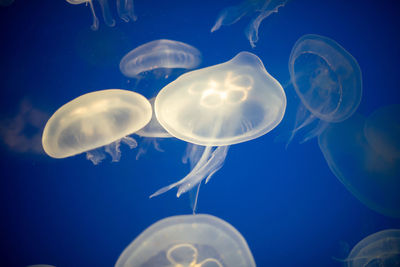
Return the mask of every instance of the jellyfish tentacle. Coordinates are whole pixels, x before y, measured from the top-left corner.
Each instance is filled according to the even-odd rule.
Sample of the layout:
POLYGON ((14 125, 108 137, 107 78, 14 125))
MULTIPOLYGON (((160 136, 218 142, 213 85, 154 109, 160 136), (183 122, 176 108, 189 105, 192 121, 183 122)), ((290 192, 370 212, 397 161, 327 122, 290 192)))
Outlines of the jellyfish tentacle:
POLYGON ((90 0, 86 2, 89 3, 90 9, 92 14, 93 20, 93 22, 91 26, 91 29, 95 31, 98 30, 99 26, 99 21, 95 13, 94 7, 92 1, 90 0))
POLYGON ((117 9, 119 17, 126 22, 128 22, 131 20, 136 21, 137 19, 137 17, 134 12, 134 5, 133 0, 117 0, 117 9))

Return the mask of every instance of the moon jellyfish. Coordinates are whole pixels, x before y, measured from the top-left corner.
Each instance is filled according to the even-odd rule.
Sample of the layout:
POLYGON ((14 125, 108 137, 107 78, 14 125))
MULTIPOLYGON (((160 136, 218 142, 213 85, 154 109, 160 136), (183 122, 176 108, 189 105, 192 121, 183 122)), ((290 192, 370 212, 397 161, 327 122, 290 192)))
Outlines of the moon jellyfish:
POLYGON ((120 71, 126 76, 132 78, 138 78, 141 73, 158 70, 167 73, 163 76, 168 76, 171 69, 192 69, 198 66, 201 61, 201 54, 199 50, 192 46, 182 42, 164 39, 149 42, 134 49, 125 55, 120 62, 120 71))
POLYGON ((302 103, 297 112, 295 126, 287 143, 290 143, 297 131, 313 123, 318 125, 307 134, 306 134, 302 142, 304 142, 318 135, 326 128, 329 123, 335 123, 343 121, 350 117, 356 110, 360 104, 362 92, 362 87, 361 70, 356 60, 341 46, 333 40, 319 35, 309 34, 303 36, 297 41, 292 49, 289 61, 289 68, 291 80, 295 90, 302 103))
MULTIPOLYGON (((132 21, 136 21, 138 19, 134 13, 134 5, 133 0, 116 0, 116 4, 119 17, 126 22, 132 21)), ((98 0, 101 8, 105 24, 111 27, 115 26, 115 21, 112 16, 108 0, 98 0)), ((93 18, 92 30, 98 30, 99 26, 99 21, 96 15, 95 8, 94 10, 93 0, 65 0, 71 4, 77 5, 85 3, 85 4, 90 6, 90 8, 93 18)))
POLYGON ((236 267, 254 267, 256 266, 250 250, 244 238, 233 226, 218 218, 210 215, 200 214, 202 215, 185 215, 169 217, 159 221, 150 226, 133 241, 122 253, 114 267, 166 266, 180 267, 184 266, 201 267, 221 267, 225 266, 236 267))
POLYGON ((247 15, 252 17, 251 21, 245 30, 245 34, 251 45, 254 49, 255 44, 258 40, 258 29, 262 21, 273 13, 277 13, 279 8, 284 6, 288 0, 245 0, 240 4, 236 6, 231 6, 222 10, 219 15, 214 25, 211 30, 211 33, 219 29, 223 25, 230 25, 235 23, 241 19, 242 17, 247 15))
MULTIPOLYGON (((136 160, 138 160, 142 154, 146 152, 147 148, 151 143, 157 151, 164 152, 161 148, 158 141, 160 139, 170 138, 172 137, 159 123, 156 117, 154 112, 153 112, 152 117, 149 123, 144 127, 134 134, 138 135, 143 138, 143 142, 139 142, 142 144, 140 144, 138 152, 136 156, 136 160)), ((154 107, 155 97, 154 97, 149 100, 149 101, 152 107, 152 110, 154 111, 154 107)))
MULTIPOLYGON (((329 167, 334 174, 345 186, 349 191, 365 205, 371 209, 382 214, 393 217, 400 217, 400 161, 392 156, 392 150, 387 150, 384 148, 392 146, 391 139, 383 140, 381 138, 391 134, 390 132, 398 128, 398 124, 388 121, 382 125, 377 124, 375 129, 368 129, 374 133, 381 133, 387 130, 388 134, 384 134, 376 135, 373 140, 369 140, 365 134, 365 129, 367 125, 372 126, 363 116, 356 114, 347 120, 340 123, 330 124, 324 132, 318 138, 319 146, 327 162, 329 167), (371 141, 376 144, 382 144, 383 150, 377 152, 371 144, 371 141), (389 155, 385 153, 389 151, 389 155)), ((370 118, 374 118, 374 113, 370 118)), ((398 136, 395 142, 398 142, 398 136)))
POLYGON ((120 157, 120 142, 127 144, 132 148, 137 146, 136 140, 128 136, 142 128, 150 121, 152 114, 151 106, 147 99, 141 95, 137 93, 125 90, 115 89, 111 89, 93 92, 83 95, 67 103, 57 110, 49 119, 44 129, 42 139, 42 144, 45 151, 48 155, 54 158, 63 158, 86 152, 89 160, 96 164, 106 156, 96 148, 105 147, 106 152, 112 156, 113 161, 118 161, 120 157))
POLYGON ((205 147, 204 151, 196 165, 188 175, 179 181, 163 188, 162 188, 149 197, 156 196, 169 190, 174 187, 179 186, 177 197, 191 189, 205 178, 207 182, 215 172, 222 167, 229 145, 248 141, 266 134, 278 125, 282 119, 286 108, 286 97, 282 87, 266 70, 260 59, 254 54, 247 52, 241 52, 230 61, 184 74, 161 90, 155 100, 155 113, 160 124, 173 136, 184 141, 205 147))
POLYGON ((400 230, 396 229, 388 229, 370 235, 365 238, 358 243, 351 251, 348 257, 344 260, 347 264, 348 267, 380 266, 383 267, 400 266, 400 230))

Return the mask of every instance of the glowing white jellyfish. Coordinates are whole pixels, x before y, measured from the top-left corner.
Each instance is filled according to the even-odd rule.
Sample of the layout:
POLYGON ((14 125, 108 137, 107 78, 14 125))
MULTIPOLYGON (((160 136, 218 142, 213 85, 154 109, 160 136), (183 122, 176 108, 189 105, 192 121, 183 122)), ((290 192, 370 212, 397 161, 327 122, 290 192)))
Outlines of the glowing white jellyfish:
POLYGON ((55 112, 48 121, 44 129, 42 139, 42 144, 45 151, 48 155, 54 158, 63 158, 86 152, 88 158, 95 164, 102 160, 105 156, 101 151, 95 149, 105 146, 105 151, 111 155, 114 161, 118 161, 120 157, 120 153, 119 146, 121 141, 132 148, 137 146, 136 140, 128 136, 142 128, 150 121, 152 114, 151 106, 147 99, 141 95, 137 93, 125 90, 115 89, 110 89, 93 92, 83 95, 71 101, 64 105, 55 112))
POLYGON ((370 235, 360 241, 351 251, 347 258, 342 261, 346 262, 348 267, 380 266, 385 267, 400 266, 400 229, 388 229, 370 235))
POLYGON ((247 15, 252 17, 252 19, 245 30, 245 34, 251 45, 254 49, 255 44, 258 40, 258 29, 262 21, 273 13, 277 13, 279 8, 284 6, 288 0, 245 0, 238 5, 229 7, 222 10, 219 15, 214 25, 211 30, 211 32, 217 31, 222 25, 230 25, 235 23, 243 17, 247 15))
POLYGON ((335 123, 343 121, 350 117, 356 110, 360 104, 362 92, 362 81, 360 68, 356 60, 341 46, 333 40, 319 35, 309 34, 303 36, 297 41, 292 49, 289 61, 289 68, 291 81, 298 97, 300 98, 301 104, 297 112, 295 126, 288 143, 292 140, 296 132, 313 123, 317 124, 310 132, 306 134, 302 142, 304 142, 318 135, 327 127, 329 123, 335 123))
POLYGON ((160 39, 146 43, 132 50, 123 57, 120 63, 120 71, 126 76, 132 78, 137 78, 142 73, 157 70, 164 72, 164 76, 168 76, 172 69, 192 69, 198 66, 201 61, 201 54, 199 50, 192 46, 182 42, 164 39, 160 39))
MULTIPOLYGON (((134 5, 133 0, 116 0, 116 4, 119 17, 126 22, 130 21, 130 20, 134 21, 138 20, 134 12, 134 5)), ((115 21, 112 16, 108 1, 110 0, 96 0, 99 2, 102 12, 105 24, 111 27, 115 26, 115 21)), ((95 9, 93 4, 93 0, 66 0, 68 3, 76 5, 83 4, 89 5, 92 13, 93 19, 93 23, 91 27, 93 30, 97 30, 99 27, 99 21, 96 15, 95 9)))
POLYGON ((241 52, 231 60, 225 63, 186 73, 162 89, 156 97, 155 106, 155 112, 159 122, 172 136, 190 143, 202 146, 206 146, 196 165, 186 177, 179 181, 163 188, 154 193, 151 198, 169 190, 174 187, 179 186, 177 197, 191 189, 207 177, 206 183, 216 171, 222 167, 229 145, 248 141, 266 134, 278 125, 282 119, 286 108, 286 97, 282 87, 265 69, 264 65, 256 55, 246 52, 241 52))
POLYGON ((170 217, 159 221, 149 227, 142 233, 123 251, 114 267, 156 266, 162 266, 181 267, 185 266, 198 267, 221 267, 225 266, 236 267, 255 267, 255 263, 250 250, 243 236, 232 226, 226 222, 214 216, 200 214, 202 215, 187 215, 170 217))

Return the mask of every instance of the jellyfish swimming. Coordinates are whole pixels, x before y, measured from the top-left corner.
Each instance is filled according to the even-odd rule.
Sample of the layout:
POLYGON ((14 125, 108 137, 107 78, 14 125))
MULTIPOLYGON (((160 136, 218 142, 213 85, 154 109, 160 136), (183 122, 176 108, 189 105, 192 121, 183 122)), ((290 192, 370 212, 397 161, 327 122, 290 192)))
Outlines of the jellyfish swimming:
POLYGON ((348 267, 380 266, 383 267, 400 266, 400 229, 386 229, 388 230, 383 230, 370 235, 363 239, 358 243, 354 247, 351 251, 347 258, 342 261, 346 262, 348 267))
POLYGON ((256 41, 258 43, 258 29, 262 21, 273 13, 277 13, 279 8, 284 6, 289 0, 245 0, 238 5, 228 7, 222 10, 219 15, 214 25, 211 30, 211 32, 217 31, 221 26, 226 25, 230 25, 235 23, 243 17, 247 15, 252 17, 252 19, 245 30, 245 34, 251 45, 254 49, 256 41))
POLYGON ((116 262, 115 267, 151 266, 167 266, 180 267, 184 266, 201 267, 221 267, 225 266, 236 267, 256 267, 254 259, 245 239, 233 226, 219 218, 209 215, 201 214, 199 215, 183 215, 170 217, 160 220, 149 227, 136 238, 122 253, 116 262))
POLYGON ((86 152, 87 158, 96 164, 102 160, 105 156, 103 152, 96 149, 104 146, 106 152, 111 155, 113 161, 118 161, 120 157, 120 152, 119 147, 121 142, 127 144, 132 148, 138 146, 134 138, 128 136, 142 128, 151 120, 152 112, 151 106, 147 99, 138 93, 119 89, 108 89, 85 94, 69 102, 58 109, 49 119, 44 129, 42 137, 42 144, 45 151, 48 155, 54 158, 63 158, 86 152))
POLYGON ((362 93, 362 84, 361 71, 356 59, 341 46, 333 40, 323 36, 312 34, 308 34, 303 36, 297 41, 292 49, 289 61, 289 70, 292 84, 298 97, 300 98, 301 103, 296 115, 296 119, 295 126, 288 141, 288 145, 298 131, 309 125, 318 124, 311 131, 306 134, 302 142, 304 142, 318 135, 327 127, 329 123, 335 123, 343 121, 350 117, 356 110, 360 104, 362 93))
POLYGON ((164 39, 155 40, 142 45, 132 50, 123 57, 120 62, 120 71, 126 76, 130 78, 138 78, 142 73, 157 70, 163 73, 164 76, 168 77, 172 69, 192 69, 198 66, 201 61, 201 53, 197 48, 182 42, 164 39))
MULTIPOLYGON (((130 20, 134 21, 138 20, 134 12, 134 5, 133 0, 116 0, 116 4, 119 17, 125 22, 129 22, 130 20)), ((115 26, 115 21, 112 16, 111 11, 108 0, 97 0, 101 8, 104 21, 107 25, 111 27, 115 26)), ((98 30, 99 26, 99 21, 96 15, 95 9, 93 4, 93 0, 66 0, 68 3, 76 5, 83 4, 89 5, 93 17, 92 30, 98 30)))
POLYGON ((139 148, 136 156, 136 160, 138 160, 142 154, 146 153, 148 146, 152 144, 157 151, 164 152, 162 148, 160 147, 159 140, 173 137, 159 124, 154 112, 154 108, 155 96, 149 100, 152 107, 153 112, 152 117, 149 123, 141 129, 134 133, 142 138, 142 142, 140 142, 139 148))
MULTIPOLYGON (((374 125, 370 123, 368 118, 356 113, 350 118, 340 123, 330 124, 327 128, 318 138, 319 146, 329 167, 333 173, 354 196, 369 208, 379 213, 392 217, 400 218, 400 159, 393 156, 392 143, 392 139, 383 139, 384 137, 389 136, 399 128, 398 119, 390 121, 383 119, 381 123, 374 125), (377 133, 373 138, 366 136, 365 131, 367 125, 368 132, 377 133), (381 144, 380 150, 376 150, 372 144, 381 144), (370 129, 373 125, 376 129, 370 129)), ((374 122, 376 114, 386 114, 386 111, 393 109, 384 107, 372 114, 370 117, 374 122)), ((398 142, 399 135, 394 142, 398 142)), ((397 117, 393 113, 392 118, 397 117)))
POLYGON ((163 188, 162 188, 149 197, 157 196, 175 187, 179 186, 177 197, 191 189, 205 178, 207 182, 216 171, 221 168, 226 156, 228 146, 257 138, 269 132, 279 124, 283 117, 286 106, 286 97, 282 87, 266 70, 261 60, 254 54, 247 52, 241 52, 228 62, 186 73, 162 89, 157 96, 155 102, 155 113, 159 123, 173 136, 184 141, 205 147, 203 152, 196 165, 188 175, 179 181, 163 188))

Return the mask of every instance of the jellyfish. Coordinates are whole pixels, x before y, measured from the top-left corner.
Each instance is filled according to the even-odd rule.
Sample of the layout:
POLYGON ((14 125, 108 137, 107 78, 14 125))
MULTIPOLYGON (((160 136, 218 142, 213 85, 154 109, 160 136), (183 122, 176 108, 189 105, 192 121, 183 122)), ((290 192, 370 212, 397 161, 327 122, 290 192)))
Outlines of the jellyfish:
MULTIPOLYGON (((368 118, 356 113, 350 118, 340 123, 330 124, 327 128, 318 138, 319 146, 329 167, 333 173, 356 198, 369 208, 379 213, 392 217, 400 218, 400 162, 399 158, 393 157, 392 142, 397 143, 400 136, 394 139, 383 139, 384 137, 389 136, 399 127, 398 118, 373 125, 371 122, 376 120, 376 114, 386 114, 386 111, 392 109, 384 107, 374 113, 368 118), (365 134, 365 128, 368 132, 377 133, 372 139, 365 134), (383 147, 376 150, 372 144, 379 144, 383 147), (372 125, 376 128, 371 129, 372 125)), ((393 113, 392 118, 397 116, 393 113)))
POLYGON ((231 6, 222 10, 219 15, 214 25, 211 30, 211 32, 217 31, 222 25, 230 25, 235 23, 241 19, 242 17, 247 15, 252 17, 252 19, 245 30, 245 34, 251 45, 253 49, 258 41, 258 29, 262 21, 273 13, 277 13, 279 8, 284 6, 289 0, 245 0, 240 4, 235 6, 231 6))
POLYGON ((184 266, 199 267, 220 267, 224 266, 237 267, 256 267, 254 259, 248 246, 245 239, 233 226, 219 218, 210 215, 202 214, 197 215, 183 215, 170 217, 160 220, 149 227, 136 238, 122 253, 116 262, 115 267, 151 266, 163 266, 180 267, 184 266))
POLYGON ((132 50, 123 57, 120 63, 120 70, 126 77, 140 79, 142 74, 150 71, 155 72, 155 76, 163 76, 164 78, 168 78, 173 69, 192 69, 197 67, 201 61, 201 54, 199 50, 192 46, 182 42, 164 39, 155 40, 142 45, 132 50))
POLYGON ((207 183, 213 174, 222 166, 229 146, 235 144, 248 141, 266 134, 278 125, 282 119, 286 108, 286 97, 282 87, 266 70, 260 59, 254 54, 247 52, 241 52, 228 62, 183 74, 179 78, 162 89, 157 96, 155 102, 155 114, 160 124, 173 136, 184 141, 205 147, 196 164, 188 175, 179 181, 168 186, 162 188, 149 197, 154 197, 178 186, 177 197, 198 185, 205 179, 207 183))
MULTIPOLYGON (((136 156, 136 160, 138 160, 142 154, 146 153, 148 146, 152 144, 155 149, 160 152, 165 152, 160 146, 159 141, 161 139, 171 138, 172 137, 159 123, 156 117, 153 111, 152 116, 152 117, 149 123, 145 127, 134 133, 142 138, 142 142, 140 142, 139 148, 136 156)), ((149 100, 153 110, 154 111, 154 107, 155 97, 154 97, 149 100)))
POLYGON ((383 230, 370 235, 363 239, 358 243, 354 247, 347 258, 342 261, 347 262, 347 266, 350 267, 379 266, 383 267, 400 266, 400 229, 388 229, 387 230, 383 230))
POLYGON ((291 81, 297 95, 300 99, 301 103, 296 115, 296 120, 294 129, 291 134, 288 143, 290 143, 297 131, 298 131, 309 125, 314 125, 314 128, 306 134, 302 142, 304 142, 320 134, 327 127, 329 123, 335 123, 343 121, 350 117, 356 110, 360 104, 362 92, 362 83, 360 67, 354 57, 341 46, 333 40, 319 35, 309 34, 303 36, 297 41, 292 49, 289 61, 289 68, 291 81))
POLYGON ((132 148, 138 146, 134 138, 128 136, 144 127, 150 121, 152 114, 151 106, 147 99, 138 93, 119 89, 110 89, 93 92, 83 95, 67 103, 57 110, 49 119, 44 129, 42 137, 42 144, 45 151, 48 155, 54 158, 63 158, 86 152, 87 158, 96 164, 106 157, 103 152, 97 148, 104 147, 106 152, 111 155, 113 161, 119 161, 120 157, 120 152, 119 147, 121 142, 132 148))
MULTIPOLYGON (((125 22, 129 22, 130 20, 134 21, 138 20, 134 12, 134 5, 133 0, 116 0, 116 4, 119 17, 125 22)), ((112 16, 109 5, 108 0, 98 0, 101 7, 104 20, 106 24, 111 27, 115 26, 115 21, 112 16)), ((99 26, 99 21, 96 15, 95 8, 94 10, 93 0, 65 0, 71 4, 77 5, 85 3, 87 5, 89 4, 92 13, 93 19, 92 30, 98 30, 99 26)))

